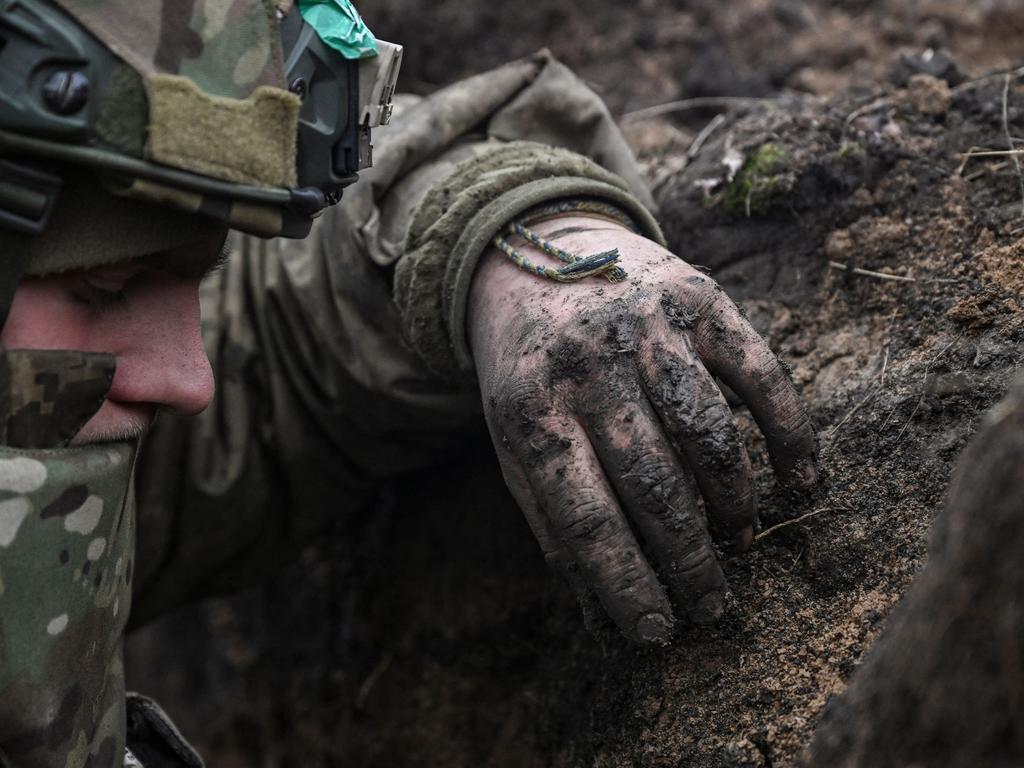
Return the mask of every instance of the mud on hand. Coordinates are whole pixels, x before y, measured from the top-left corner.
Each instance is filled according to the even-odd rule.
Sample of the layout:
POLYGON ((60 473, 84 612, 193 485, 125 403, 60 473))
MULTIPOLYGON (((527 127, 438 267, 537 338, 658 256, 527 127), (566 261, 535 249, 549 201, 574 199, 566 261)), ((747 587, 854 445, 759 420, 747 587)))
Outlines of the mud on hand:
POLYGON ((583 217, 563 217, 535 227, 568 251, 585 254, 618 247, 630 278, 615 285, 595 277, 570 285, 553 285, 521 271, 495 253, 486 255, 475 276, 470 301, 470 336, 488 422, 506 480, 551 565, 566 577, 586 603, 596 598, 626 637, 643 644, 664 644, 670 639, 677 613, 698 624, 712 623, 722 614, 726 584, 711 541, 739 551, 750 545, 757 520, 756 496, 749 460, 739 431, 714 377, 718 376, 745 401, 766 438, 775 472, 786 486, 804 491, 816 483, 814 432, 784 367, 715 282, 661 247, 618 226, 583 217), (698 508, 698 494, 703 498, 707 520, 698 508))

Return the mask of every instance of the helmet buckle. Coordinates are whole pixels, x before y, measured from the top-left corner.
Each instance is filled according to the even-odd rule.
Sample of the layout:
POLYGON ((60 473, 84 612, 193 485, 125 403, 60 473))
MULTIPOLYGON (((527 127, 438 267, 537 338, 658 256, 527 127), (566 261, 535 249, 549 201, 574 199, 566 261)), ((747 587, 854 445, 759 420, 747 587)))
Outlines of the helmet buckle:
POLYGON ((48 223, 63 182, 60 176, 45 170, 37 165, 26 163, 19 163, 9 159, 0 159, 0 225, 21 233, 37 235, 44 231, 48 223))

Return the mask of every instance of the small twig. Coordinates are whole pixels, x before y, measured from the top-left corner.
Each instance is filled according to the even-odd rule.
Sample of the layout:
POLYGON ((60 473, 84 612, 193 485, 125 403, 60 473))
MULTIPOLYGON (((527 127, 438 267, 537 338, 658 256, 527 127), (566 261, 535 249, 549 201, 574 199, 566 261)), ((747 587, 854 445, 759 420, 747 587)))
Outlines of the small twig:
MULTIPOLYGON (((887 369, 889 358, 889 342, 887 341, 883 350, 883 359, 878 381, 858 403, 827 433, 826 438, 831 438, 842 427, 865 405, 877 394, 883 390, 885 386, 885 376, 887 369)), ((836 440, 828 443, 822 450, 823 455, 827 453, 836 444, 836 440)), ((893 316, 890 321, 890 328, 892 320, 895 318, 895 310, 893 316)))
POLYGON ((1001 162, 989 167, 980 169, 962 177, 967 181, 972 182, 992 172, 997 172, 1002 170, 1007 167, 1007 162, 1001 162))
POLYGON ((1024 67, 1020 67, 1012 70, 998 72, 972 80, 962 83, 950 89, 951 94, 956 94, 1000 79, 1008 76, 1018 77, 1024 75, 1024 67))
MULTIPOLYGON (((962 331, 926 364, 922 379, 922 387, 927 383, 927 379, 932 365, 938 361, 962 336, 962 331)), ((926 393, 923 390, 911 414, 900 433, 897 435, 896 444, 898 445, 917 413, 924 401, 926 393)), ((883 429, 888 422, 895 410, 894 408, 880 429, 883 429)))
POLYGON ((961 157, 969 158, 978 157, 993 157, 1018 156, 1024 154, 1024 149, 998 150, 976 149, 960 154, 961 157))
POLYGON ((896 318, 899 316, 899 307, 896 307, 890 316, 886 326, 885 332, 888 338, 891 331, 896 318))
MULTIPOLYGON (((1002 101, 1002 117, 1004 133, 1010 151, 1015 151, 1013 140, 1009 125, 1008 109, 1009 91, 1012 80, 1011 74, 1007 74, 1005 78, 1002 101)), ((1015 153, 1012 157, 1013 162, 1018 178, 1021 195, 1021 214, 1024 218, 1024 173, 1018 156, 1015 153)))
POLYGON ((718 97, 700 97, 668 102, 661 104, 626 113, 621 118, 622 122, 630 122, 647 119, 677 112, 703 108, 737 107, 763 103, 775 103, 778 99, 751 97, 736 97, 720 96, 718 97))
MULTIPOLYGON (((974 145, 964 152, 958 153, 962 159, 954 175, 962 176, 967 166, 973 157, 984 157, 989 156, 988 153, 994 151, 984 147, 974 145)), ((1001 156, 1002 150, 996 150, 1001 156)), ((1003 162, 1000 166, 1006 166, 1003 162)), ((979 171, 978 173, 982 173, 985 171, 979 171)))
POLYGON ((974 152, 983 150, 983 147, 971 146, 966 153, 960 153, 962 160, 954 175, 958 176, 962 176, 966 168, 972 157, 974 152))
MULTIPOLYGON (((875 385, 867 394, 863 399, 859 401, 857 405, 846 414, 843 419, 834 426, 825 437, 830 438, 843 426, 873 397, 881 390, 881 385, 875 385)), ((828 447, 830 449, 831 443, 828 447)))
POLYGON ((760 532, 754 538, 752 543, 756 543, 765 539, 779 530, 792 525, 803 522, 809 519, 831 511, 850 511, 845 508, 837 507, 827 507, 821 509, 815 510, 793 519, 784 521, 760 532))
POLYGON ((917 278, 895 275, 852 267, 849 265, 833 261, 829 261, 827 265, 831 268, 863 276, 886 280, 904 282, 917 282, 917 278))
POLYGON ((862 116, 884 106, 891 106, 892 102, 890 97, 881 97, 852 111, 847 117, 845 121, 845 127, 847 128, 852 125, 853 121, 862 116))
MULTIPOLYGON (((827 434, 825 438, 830 438, 866 404, 870 400, 877 394, 885 389, 885 380, 890 354, 891 330, 900 308, 896 308, 890 317, 885 330, 886 341, 883 347, 883 358, 878 381, 858 403, 855 407, 844 416, 827 434)), ((822 455, 826 454, 840 441, 832 439, 822 450, 822 455)))
POLYGON ((910 276, 901 276, 853 267, 849 265, 829 260, 828 264, 830 268, 846 272, 863 276, 886 280, 902 282, 912 282, 954 284, 962 282, 961 280, 952 278, 925 278, 921 279, 910 276))
POLYGON ((363 711, 366 706, 370 693, 380 678, 389 667, 393 660, 393 653, 389 651, 381 660, 371 672, 359 688, 355 703, 355 707, 357 711, 363 711))
POLYGON ((701 131, 693 141, 687 151, 686 156, 688 160, 694 159, 708 139, 721 125, 726 119, 725 113, 718 113, 701 131))

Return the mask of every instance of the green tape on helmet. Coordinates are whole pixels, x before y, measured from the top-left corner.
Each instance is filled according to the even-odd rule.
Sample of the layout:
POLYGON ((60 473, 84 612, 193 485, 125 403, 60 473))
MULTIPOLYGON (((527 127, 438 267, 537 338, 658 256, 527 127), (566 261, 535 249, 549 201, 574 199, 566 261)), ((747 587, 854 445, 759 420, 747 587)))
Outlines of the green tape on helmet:
POLYGON ((299 9, 303 18, 318 34, 325 44, 338 51, 347 58, 354 60, 376 56, 378 52, 376 40, 349 0, 299 0, 299 9))

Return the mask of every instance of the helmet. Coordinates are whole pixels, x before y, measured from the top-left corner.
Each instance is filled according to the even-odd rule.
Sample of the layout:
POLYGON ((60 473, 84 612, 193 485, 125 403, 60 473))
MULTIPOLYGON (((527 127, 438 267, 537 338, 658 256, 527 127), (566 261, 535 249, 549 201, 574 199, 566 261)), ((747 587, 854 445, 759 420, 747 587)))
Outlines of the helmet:
MULTIPOLYGON (((304 237, 314 217, 340 199, 341 193, 371 161, 370 130, 390 118, 390 101, 401 60, 401 48, 372 38, 347 0, 251 0, 0 0, 0 250, 21 260, 23 273, 36 274, 127 258, 106 233, 114 231, 135 250, 169 248, 226 226, 261 236, 304 237), (102 242, 89 242, 93 230, 102 242)), ((0 286, 13 293, 10 264, 0 270, 0 286)))

